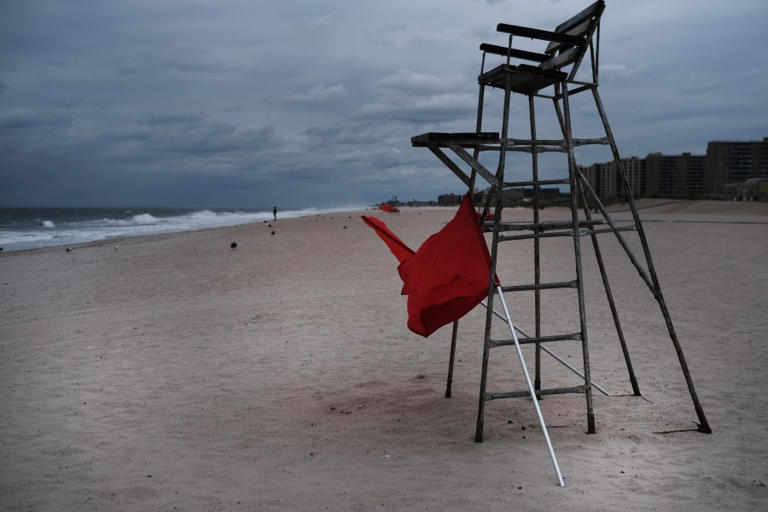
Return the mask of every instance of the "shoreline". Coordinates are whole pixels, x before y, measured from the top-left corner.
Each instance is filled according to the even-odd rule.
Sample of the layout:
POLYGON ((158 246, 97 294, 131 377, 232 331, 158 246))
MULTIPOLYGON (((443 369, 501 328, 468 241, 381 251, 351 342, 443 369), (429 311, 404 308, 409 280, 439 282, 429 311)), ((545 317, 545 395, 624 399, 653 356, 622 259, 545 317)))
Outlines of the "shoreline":
MULTIPOLYGON (((665 222, 665 220, 646 218, 650 209, 662 214, 677 213, 693 215, 695 219, 678 219, 673 222, 686 223, 685 222, 762 224, 768 221, 746 219, 738 221, 695 220, 696 217, 708 217, 724 214, 730 216, 736 215, 748 217, 768 215, 768 203, 703 200, 690 200, 638 199, 636 202, 642 222, 665 222)), ((209 230, 235 228, 242 226, 276 222, 272 220, 261 220, 250 222, 221 226, 215 226, 175 231, 168 231, 149 234, 121 235, 89 241, 67 244, 67 243, 23 249, 5 249, 0 252, 0 258, 5 254, 31 253, 36 251, 57 250, 68 247, 73 249, 123 243, 130 240, 144 239, 209 230)), ((363 209, 357 208, 348 210, 342 209, 289 217, 277 220, 282 221, 319 216, 365 212, 381 213, 374 205, 363 209)), ((400 206, 403 211, 455 210, 458 206, 443 206, 430 205, 426 206, 400 206)), ((623 204, 618 203, 606 207, 607 211, 613 215, 630 213, 630 209, 623 209, 623 204)), ((547 211, 568 211, 566 206, 554 206, 543 209, 547 211)), ((515 206, 504 210, 531 211, 529 206, 515 206)))
MULTIPOLYGON (((78 248, 111 244, 139 238, 148 238, 160 236, 194 232, 215 229, 225 229, 254 224, 277 222, 273 220, 256 220, 251 222, 246 222, 227 225, 212 226, 189 229, 172 230, 146 234, 124 235, 109 236, 95 240, 73 243, 66 243, 21 249, 6 249, 0 251, 0 255, 7 253, 15 253, 31 251, 36 251, 48 249, 59 249, 69 247, 73 249, 78 248)), ((321 213, 309 213, 302 215, 289 216, 279 220, 284 221, 306 217, 347 213, 347 212, 368 211, 355 208, 350 210, 342 209, 326 209, 321 213)), ((271 215, 271 211, 266 213, 271 215)))

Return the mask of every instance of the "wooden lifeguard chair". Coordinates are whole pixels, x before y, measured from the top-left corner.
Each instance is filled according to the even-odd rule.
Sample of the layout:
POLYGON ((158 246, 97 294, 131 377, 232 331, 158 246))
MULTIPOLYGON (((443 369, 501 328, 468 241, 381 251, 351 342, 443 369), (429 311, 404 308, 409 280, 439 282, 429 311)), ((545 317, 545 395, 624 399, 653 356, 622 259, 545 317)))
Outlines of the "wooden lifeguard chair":
MULTIPOLYGON (((412 138, 412 146, 429 148, 473 193, 478 176, 490 185, 483 210, 482 220, 494 206, 493 222, 484 222, 484 229, 492 233, 491 265, 484 335, 482 367, 475 440, 482 443, 485 403, 497 399, 526 396, 528 391, 487 392, 488 360, 493 349, 518 344, 515 328, 522 333, 519 343, 535 345, 535 392, 537 396, 566 393, 583 393, 586 399, 587 433, 596 433, 591 376, 582 269, 581 238, 588 235, 592 244, 634 394, 640 394, 600 249, 598 234, 612 233, 657 301, 679 361, 698 419, 698 431, 711 432, 699 400, 661 289, 642 224, 598 90, 600 21, 606 3, 599 0, 550 31, 500 23, 496 31, 507 35, 507 45, 481 44, 482 62, 480 74, 476 128, 474 132, 454 133, 426 133, 412 138), (574 147, 591 144, 609 145, 618 171, 618 178, 630 208, 633 221, 632 225, 616 225, 575 160, 574 147), (566 340, 581 341, 583 361, 582 385, 563 388, 541 388, 540 351, 551 353, 544 344, 566 340), (535 334, 531 336, 509 323, 514 339, 494 339, 492 335, 494 296, 521 291, 534 291, 535 334), (580 328, 569 333, 544 334, 541 323, 541 290, 576 289, 580 328), (532 239, 534 246, 534 267, 533 284, 495 286, 499 244, 532 239), (543 282, 541 278, 540 240, 548 237, 570 237, 573 241, 575 278, 564 282, 543 282), (569 97, 590 91, 604 131, 603 137, 577 138, 572 134, 569 97), (540 221, 541 186, 569 187, 571 220, 564 222, 540 221), (511 223, 502 221, 503 190, 532 186, 532 223, 511 223), (537 139, 534 98, 551 100, 562 135, 559 139, 537 139), (528 97, 530 134, 521 138, 509 137, 510 100, 513 93, 528 97), (483 115, 485 92, 488 87, 503 90, 501 133, 483 131, 483 115), (538 155, 543 152, 562 152, 567 156, 568 176, 557 179, 539 179, 538 155), (510 151, 531 153, 531 180, 505 181, 506 153, 510 151), (548 46, 540 53, 513 48, 514 37, 548 41, 548 46), (630 231, 636 233, 642 246, 642 258, 636 257, 623 235, 630 231), (485 152, 497 153, 498 163, 494 173, 481 164, 479 156, 485 152), (589 56, 588 79, 576 79, 585 56, 589 56), (488 56, 501 57, 501 63, 486 72, 488 56), (601 215, 594 219, 589 206, 595 207, 601 215), (457 164, 459 160, 469 165, 468 173, 457 164), (445 153, 448 149, 455 155, 456 161, 445 153)), ((446 397, 450 396, 456 342, 457 326, 454 322, 446 397)))

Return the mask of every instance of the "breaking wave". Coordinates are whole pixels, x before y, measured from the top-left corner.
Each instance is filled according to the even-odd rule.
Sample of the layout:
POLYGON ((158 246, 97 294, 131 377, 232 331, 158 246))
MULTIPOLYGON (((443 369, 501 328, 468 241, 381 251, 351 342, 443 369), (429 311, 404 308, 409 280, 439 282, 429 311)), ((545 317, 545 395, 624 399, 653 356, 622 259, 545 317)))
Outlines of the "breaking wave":
MULTIPOLYGON (((139 210, 135 212, 116 209, 89 211, 87 217, 83 211, 62 210, 51 216, 55 221, 48 219, 40 221, 41 215, 23 224, 14 221, 13 225, 0 223, 0 246, 7 250, 17 250, 59 245, 69 245, 120 237, 139 236, 161 233, 187 231, 267 221, 273 221, 272 211, 244 211, 240 210, 222 211, 215 211, 208 209, 185 211, 178 210, 156 209, 139 210)), ((309 208, 279 211, 278 219, 292 218, 366 209, 364 205, 335 208, 309 208)))

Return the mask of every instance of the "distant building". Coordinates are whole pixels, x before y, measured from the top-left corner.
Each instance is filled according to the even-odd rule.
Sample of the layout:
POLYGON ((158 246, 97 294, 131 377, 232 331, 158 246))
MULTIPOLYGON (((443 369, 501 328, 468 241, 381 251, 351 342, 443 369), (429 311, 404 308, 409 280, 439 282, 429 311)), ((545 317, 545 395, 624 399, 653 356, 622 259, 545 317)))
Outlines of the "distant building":
MULTIPOLYGON (((539 187, 539 199, 545 201, 549 200, 549 201, 557 199, 561 197, 567 197, 567 194, 563 195, 557 187, 539 187)), ((526 187, 522 189, 521 200, 524 196, 525 199, 533 199, 534 195, 534 191, 533 187, 526 187)))
MULTIPOLYGON (((768 179, 768 136, 759 141, 709 141, 706 155, 695 155, 686 152, 680 155, 648 154, 645 158, 635 157, 623 158, 619 162, 634 197, 688 198, 716 198, 742 200, 764 201, 765 179, 768 179)), ((615 161, 609 161, 580 168, 590 186, 604 203, 626 199, 627 195, 620 177, 619 166, 615 161)), ((532 198, 532 187, 520 191, 504 190, 504 206, 511 206, 532 198)), ((560 193, 558 188, 540 188, 541 200, 555 200, 568 195, 560 193)), ((441 196, 439 201, 453 201, 444 204, 459 204, 461 197, 451 194, 441 196)), ((474 193, 473 200, 476 205, 483 204, 487 191, 474 193)))
MULTIPOLYGON (((626 194, 621 180, 618 165, 613 161, 593 164, 588 167, 582 167, 582 171, 595 192, 601 199, 610 201, 625 198, 626 194)), ((638 157, 631 157, 620 160, 622 168, 635 198, 643 197, 646 192, 646 160, 638 157)))
MULTIPOLYGON (((612 161, 605 163, 595 163, 588 167, 582 167, 582 172, 586 178, 595 194, 603 201, 611 201, 616 199, 617 195, 617 179, 618 175, 616 167, 612 161)), ((589 198, 589 193, 585 191, 586 194, 589 198)))
POLYGON ((768 137, 764 137, 761 141, 712 141, 708 143, 706 159, 706 186, 708 193, 714 196, 721 196, 726 190, 726 185, 742 183, 751 178, 768 178, 768 137))
POLYGON ((743 201, 751 201, 768 202, 768 178, 751 178, 740 183, 725 184, 725 198, 732 200, 743 201))
MULTIPOLYGON (((502 190, 503 197, 502 199, 503 207, 508 207, 515 206, 521 203, 525 197, 523 189, 517 188, 513 188, 509 189, 502 190)), ((484 206, 489 189, 477 192, 473 196, 473 202, 475 206, 484 206)))
POLYGON ((646 196, 652 197, 696 198, 706 195, 705 183, 705 156, 686 153, 679 155, 663 155, 659 153, 653 153, 646 156, 646 196))
POLYGON ((455 194, 447 194, 439 195, 437 202, 439 206, 451 206, 460 205, 462 201, 463 197, 462 195, 455 194))

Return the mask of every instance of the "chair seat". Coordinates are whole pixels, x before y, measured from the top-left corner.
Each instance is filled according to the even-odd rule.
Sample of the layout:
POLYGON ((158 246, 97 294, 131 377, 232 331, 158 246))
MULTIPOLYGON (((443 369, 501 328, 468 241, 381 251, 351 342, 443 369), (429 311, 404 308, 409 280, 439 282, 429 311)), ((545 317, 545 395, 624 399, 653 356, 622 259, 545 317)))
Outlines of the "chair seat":
POLYGON ((563 81, 567 78, 567 74, 563 72, 542 69, 538 67, 526 65, 513 66, 513 65, 502 64, 482 74, 478 78, 479 84, 498 88, 505 89, 508 77, 509 77, 510 91, 522 94, 534 94, 540 90, 557 82, 563 81))

